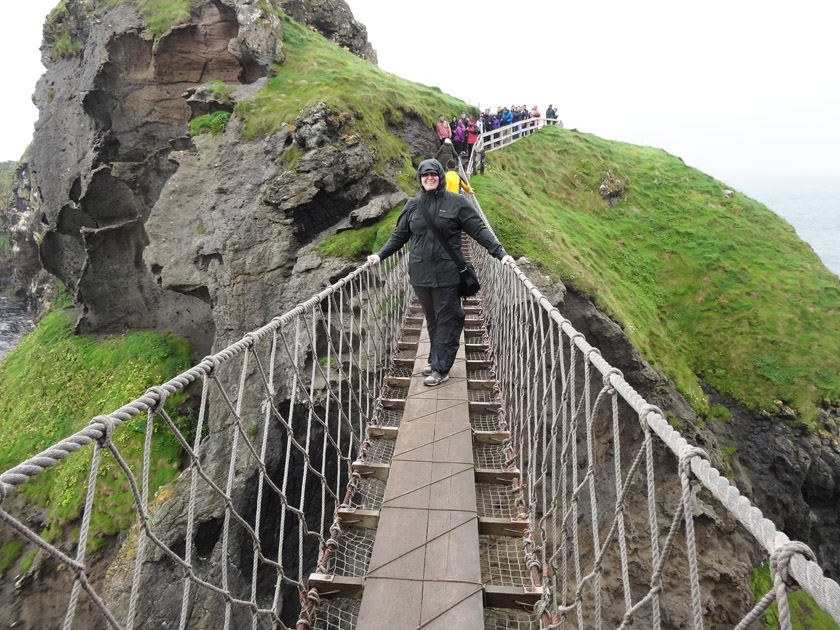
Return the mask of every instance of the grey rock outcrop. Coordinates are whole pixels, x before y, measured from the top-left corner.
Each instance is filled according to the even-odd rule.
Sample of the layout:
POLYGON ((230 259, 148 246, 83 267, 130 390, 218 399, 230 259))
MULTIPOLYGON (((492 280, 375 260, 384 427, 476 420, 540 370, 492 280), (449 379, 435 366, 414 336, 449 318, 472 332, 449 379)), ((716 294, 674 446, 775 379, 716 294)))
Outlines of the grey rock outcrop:
POLYGON ((412 156, 416 156, 413 165, 418 166, 420 160, 428 156, 434 156, 439 149, 439 144, 434 135, 426 125, 415 114, 399 112, 397 118, 389 112, 384 112, 384 120, 393 134, 402 140, 409 146, 412 156))
POLYGON ((304 0, 281 0, 280 5, 282 9, 298 22, 308 25, 339 45, 344 47, 363 59, 377 63, 377 54, 367 39, 367 28, 362 24, 355 20, 349 6, 342 0, 321 0, 317 2, 311 2, 304 0))
MULTIPOLYGON (((87 12, 83 0, 67 0, 65 16, 74 41, 82 43, 82 55, 49 55, 55 40, 47 38, 43 57, 48 70, 37 86, 36 100, 41 109, 32 164, 41 184, 45 235, 39 251, 46 269, 64 281, 77 304, 77 332, 119 332, 142 329, 175 330, 190 339, 202 355, 224 346, 296 304, 300 298, 346 274, 348 262, 320 257, 316 245, 348 218, 350 212, 371 203, 386 212, 405 197, 394 181, 372 171, 377 151, 346 130, 351 114, 330 111, 324 104, 303 110, 294 124, 267 138, 240 141, 241 123, 233 117, 224 134, 187 137, 187 122, 203 107, 207 114, 251 98, 282 59, 280 20, 261 12, 260 3, 202 0, 193 4, 189 21, 152 38, 131 2, 87 12), (229 105, 213 93, 217 82, 236 87, 229 105), (291 147, 301 154, 291 170, 281 157, 291 147)), ((162 562, 159 550, 149 559, 138 617, 150 628, 178 621, 180 572, 162 562)), ((209 493, 201 496, 196 545, 209 576, 217 576, 225 560, 219 540, 219 501, 209 493)), ((222 408, 213 412, 204 448, 210 477, 225 479, 233 424, 222 408)), ((184 497, 180 483, 172 486, 173 498, 158 515, 155 533, 172 546, 183 545, 184 497)), ((190 627, 209 627, 225 614, 223 601, 204 593, 191 604, 190 627)), ((125 609, 131 579, 119 559, 112 568, 106 589, 108 601, 125 609)), ((231 496, 238 509, 253 504, 255 465, 244 461, 231 496)), ((276 387, 279 399, 289 396, 285 374, 276 387)), ((230 564, 231 586, 244 580, 230 564)), ((269 470, 276 464, 277 452, 267 457, 269 470)), ((252 544, 243 537, 240 547, 247 550, 252 544)), ((104 570, 91 578, 98 582, 104 578, 104 570)), ((296 588, 290 597, 298 605, 296 588)))
POLYGON ((264 323, 298 302, 300 286, 306 286, 307 295, 328 283, 343 267, 343 262, 323 261, 308 243, 316 244, 358 209, 372 204, 386 213, 406 199, 395 183, 372 172, 374 155, 366 145, 346 135, 341 117, 321 103, 299 115, 293 130, 288 127, 263 140, 239 141, 239 122, 232 118, 224 135, 195 137, 193 149, 170 152, 169 160, 177 166, 145 223, 150 242, 144 251, 144 260, 159 288, 197 297, 212 307, 217 345, 264 323), (294 144, 304 152, 289 171, 283 164, 282 153, 294 144))
POLYGON ((35 99, 42 111, 36 129, 31 169, 39 183, 47 229, 39 250, 44 267, 63 281, 77 303, 77 331, 85 333, 170 328, 186 336, 201 349, 208 350, 213 336, 209 305, 199 297, 167 290, 154 283, 143 262, 142 252, 149 240, 143 225, 175 166, 168 158, 173 143, 183 143, 191 110, 181 95, 188 89, 214 79, 233 84, 252 83, 273 72, 272 64, 282 58, 282 30, 278 17, 260 14, 258 3, 237 3, 220 0, 202 0, 192 6, 190 20, 155 38, 147 32, 133 2, 87 14, 77 0, 69 0, 65 6, 73 40, 83 42, 83 54, 53 57, 54 45, 47 36, 42 57, 48 70, 38 83, 35 99))
POLYGON ((0 221, 3 230, 9 236, 9 250, 0 253, 0 290, 8 294, 12 299, 26 302, 28 312, 36 317, 40 316, 46 307, 57 295, 56 279, 45 271, 40 264, 38 253, 41 232, 46 227, 42 222, 42 205, 29 166, 28 157, 27 155, 13 167, 9 197, 0 201, 0 221))
POLYGON ((621 201, 621 197, 623 193, 623 187, 621 181, 614 177, 610 169, 608 170, 605 178, 599 186, 599 193, 603 200, 609 207, 613 207, 621 201))
POLYGON ((840 577, 840 452, 840 433, 837 410, 822 410, 814 430, 803 423, 746 410, 727 397, 710 393, 712 403, 723 404, 731 413, 731 421, 716 420, 708 426, 717 440, 716 449, 731 451, 726 464, 732 471, 737 484, 775 525, 790 537, 807 543, 815 553, 826 575, 836 580, 840 577))
POLYGON ((376 198, 366 205, 351 212, 349 216, 350 220, 350 226, 354 228, 370 225, 376 222, 397 206, 403 204, 408 200, 408 196, 401 190, 388 195, 384 195, 376 198))

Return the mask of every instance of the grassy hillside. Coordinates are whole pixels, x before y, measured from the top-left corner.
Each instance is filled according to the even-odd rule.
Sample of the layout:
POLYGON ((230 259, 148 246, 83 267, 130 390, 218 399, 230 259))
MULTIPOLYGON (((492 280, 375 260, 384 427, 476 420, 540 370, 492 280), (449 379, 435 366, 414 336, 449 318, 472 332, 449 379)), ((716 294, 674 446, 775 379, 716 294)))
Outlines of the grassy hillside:
MULTIPOLYGON (((73 337, 72 312, 58 309, 45 316, 34 332, 25 337, 0 365, 0 471, 4 471, 84 427, 92 417, 110 411, 142 394, 148 387, 166 381, 192 365, 191 349, 186 342, 171 335, 142 332, 99 341, 91 337, 73 337)), ((65 526, 78 519, 84 501, 92 447, 87 447, 86 453, 72 457, 22 486, 24 498, 49 507, 50 531, 44 533, 48 540, 57 540, 65 526)), ((107 535, 115 534, 133 522, 133 496, 111 454, 103 454, 96 505, 92 518, 90 545, 94 547, 107 535)), ((168 431, 154 438, 153 455, 157 462, 149 483, 153 491, 170 480, 178 471, 180 446, 168 431)), ((141 463, 146 420, 144 415, 131 420, 114 433, 114 442, 137 475, 141 463)), ((167 401, 167 408, 188 435, 193 420, 171 410, 184 395, 167 401)))
MULTIPOLYGON (((635 346, 653 365, 660 364, 699 413, 711 413, 697 377, 753 409, 775 413, 782 404, 795 407, 807 423, 816 419, 818 404, 840 402, 840 285, 788 223, 762 205, 742 195, 726 200, 724 185, 661 150, 605 140, 575 131, 547 128, 508 149, 491 154, 489 171, 473 179, 483 207, 509 252, 530 257, 550 274, 584 290, 623 327, 635 346), (609 171, 625 186, 622 201, 613 209, 605 205, 597 191, 609 171)), ((320 101, 349 116, 349 130, 377 148, 378 170, 395 173, 406 192, 417 188, 406 145, 387 130, 384 117, 397 120, 406 113, 417 114, 431 129, 437 114, 460 111, 466 104, 432 89, 385 73, 281 14, 288 60, 254 101, 238 105, 236 114, 245 120, 245 137, 270 133, 292 122, 302 107, 320 101)), ((321 247, 324 253, 354 257, 374 250, 391 233, 397 210, 374 226, 332 237, 321 247)))
POLYGON ((6 234, 9 226, 10 217, 8 216, 9 204, 12 198, 12 192, 14 172, 19 163, 10 161, 0 162, 0 235, 6 234))
MULTIPOLYGON (((774 414, 783 406, 793 406, 805 422, 814 423, 820 405, 840 403, 840 284, 788 223, 761 204, 740 194, 726 200, 725 185, 661 150, 600 139, 593 135, 551 127, 490 156, 487 173, 471 179, 487 216, 510 253, 527 256, 554 277, 585 291, 596 304, 622 325, 634 345, 652 365, 660 364, 699 414, 728 419, 728 411, 717 406, 711 410, 700 386, 700 379, 752 409, 774 414), (624 185, 622 201, 612 209, 603 202, 597 190, 609 172, 624 185)), ((397 213, 392 213, 377 225, 329 238, 322 251, 349 256, 375 251, 393 227, 397 213)))
POLYGON ((9 214, 9 205, 12 199, 14 173, 19 163, 11 161, 0 162, 0 286, 4 285, 6 280, 5 276, 11 269, 10 253, 11 245, 9 231, 13 223, 13 219, 9 214))
POLYGON ((283 24, 286 58, 282 66, 276 66, 277 74, 252 102, 239 103, 234 113, 245 121, 244 137, 248 138, 275 132, 284 124, 291 124, 303 108, 323 101, 345 121, 348 139, 355 134, 369 146, 376 148, 377 162, 374 170, 394 176, 406 191, 416 190, 416 180, 408 146, 389 131, 386 119, 393 124, 399 124, 406 115, 417 116, 431 132, 439 114, 451 115, 463 111, 477 113, 476 108, 441 92, 439 88, 414 83, 380 70, 376 65, 364 60, 279 12, 283 24))
POLYGON ((509 252, 529 257, 551 274, 586 291, 600 307, 621 324, 635 346, 653 365, 659 362, 698 412, 710 412, 697 377, 754 409, 776 412, 779 400, 798 409, 805 421, 813 421, 823 400, 836 404, 840 399, 840 288, 837 277, 826 269, 808 245, 799 239, 790 225, 761 204, 740 194, 726 200, 724 185, 662 150, 604 140, 592 135, 549 127, 507 149, 491 154, 487 173, 472 180, 484 210, 509 252), (624 194, 618 206, 609 209, 597 191, 609 170, 623 184, 624 194))

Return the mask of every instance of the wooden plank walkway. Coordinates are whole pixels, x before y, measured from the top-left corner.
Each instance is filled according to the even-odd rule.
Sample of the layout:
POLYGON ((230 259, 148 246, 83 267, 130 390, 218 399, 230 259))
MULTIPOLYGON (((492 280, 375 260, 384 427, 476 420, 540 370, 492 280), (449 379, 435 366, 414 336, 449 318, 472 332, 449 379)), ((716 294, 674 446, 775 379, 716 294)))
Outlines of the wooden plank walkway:
POLYGON ((426 630, 483 629, 483 593, 481 579, 472 440, 469 416, 466 357, 463 339, 448 381, 435 387, 424 386, 421 371, 427 364, 429 351, 428 333, 424 324, 388 479, 356 630, 384 630, 422 628, 426 630))

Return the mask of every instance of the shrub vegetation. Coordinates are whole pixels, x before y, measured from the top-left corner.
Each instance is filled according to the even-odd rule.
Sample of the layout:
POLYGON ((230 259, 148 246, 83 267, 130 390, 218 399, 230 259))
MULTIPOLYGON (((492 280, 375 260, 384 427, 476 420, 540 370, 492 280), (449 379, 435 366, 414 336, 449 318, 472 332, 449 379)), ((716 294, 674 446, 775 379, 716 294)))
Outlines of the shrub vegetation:
POLYGON ((207 131, 213 135, 217 135, 223 133, 231 115, 228 111, 217 111, 196 118, 190 121, 190 136, 196 136, 203 132, 207 131))
MULTIPOLYGON (((74 336, 70 311, 57 309, 47 315, 34 332, 26 336, 0 365, 0 470, 6 470, 83 428, 94 416, 110 412, 142 394, 149 387, 167 380, 191 366, 191 348, 187 342, 170 334, 143 332, 102 340, 74 336)), ((56 539, 64 526, 79 518, 85 495, 91 457, 79 453, 22 486, 20 491, 26 500, 48 506, 51 529, 46 533, 47 539, 56 539)), ((97 497, 92 518, 90 546, 95 548, 108 535, 115 534, 133 522, 133 497, 120 469, 111 455, 103 451, 97 497)), ((178 471, 180 446, 167 429, 158 434, 156 426, 153 442, 153 465, 149 487, 153 490, 171 480, 178 471)), ((141 415, 122 425, 114 432, 113 441, 136 474, 140 472, 147 417, 141 415)), ((180 415, 174 408, 184 399, 180 396, 167 400, 167 410, 188 435, 195 419, 180 415)))
POLYGON ((700 380, 733 397, 751 409, 775 413, 777 399, 797 408, 806 423, 816 420, 819 404, 840 402, 840 287, 837 279, 785 221, 763 205, 743 195, 725 198, 725 185, 662 150, 606 140, 572 130, 548 127, 504 150, 490 154, 488 171, 471 179, 484 210, 506 248, 515 255, 525 255, 551 275, 581 289, 622 326, 633 343, 651 364, 660 363, 698 413, 707 414, 710 407, 700 387, 700 380), (609 169, 625 188, 620 203, 611 209, 601 200, 598 190, 609 169))
MULTIPOLYGON (((799 590, 788 595, 788 601, 790 605, 792 626, 794 630, 840 630, 840 626, 826 613, 815 602, 804 590, 799 590)), ((770 590, 773 586, 769 563, 765 563, 762 567, 755 571, 750 581, 750 585, 755 596, 756 603, 762 599, 770 590)), ((779 620, 778 603, 774 602, 761 617, 765 630, 776 630, 780 628, 779 620)))
POLYGON ((376 171, 394 176, 406 192, 416 190, 417 184, 408 146, 389 130, 388 122, 399 125, 406 116, 416 117, 431 131, 440 113, 451 115, 463 111, 476 114, 476 108, 441 92, 438 88, 411 82, 381 70, 374 64, 360 58, 305 26, 299 24, 281 11, 277 13, 282 21, 286 57, 283 65, 276 66, 277 73, 253 100, 237 104, 235 114, 244 120, 243 137, 249 138, 276 133, 285 124, 293 124, 299 112, 322 101, 344 122, 347 136, 356 135, 369 146, 376 147, 376 171))

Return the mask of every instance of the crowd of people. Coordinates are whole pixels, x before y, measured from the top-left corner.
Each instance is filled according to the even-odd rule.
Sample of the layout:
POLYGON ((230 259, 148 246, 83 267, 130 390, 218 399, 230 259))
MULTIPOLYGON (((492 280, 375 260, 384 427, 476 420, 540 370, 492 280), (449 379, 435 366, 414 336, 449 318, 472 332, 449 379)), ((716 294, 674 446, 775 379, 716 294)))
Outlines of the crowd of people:
MULTIPOLYGON (((435 126, 438 139, 442 146, 447 138, 452 143, 457 154, 461 156, 469 156, 472 152, 475 144, 481 134, 526 120, 540 118, 541 114, 536 104, 529 110, 527 105, 518 106, 513 104, 510 108, 499 106, 494 114, 488 108, 480 113, 477 119, 473 117, 468 117, 466 112, 461 112, 460 118, 454 114, 448 122, 444 114, 440 114, 439 119, 435 126)), ((546 118, 553 121, 558 114, 550 103, 546 111, 546 118)), ((522 133, 530 133, 527 129, 522 133)))

